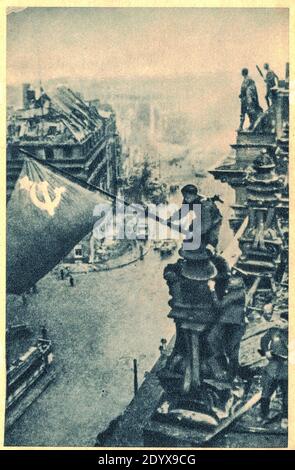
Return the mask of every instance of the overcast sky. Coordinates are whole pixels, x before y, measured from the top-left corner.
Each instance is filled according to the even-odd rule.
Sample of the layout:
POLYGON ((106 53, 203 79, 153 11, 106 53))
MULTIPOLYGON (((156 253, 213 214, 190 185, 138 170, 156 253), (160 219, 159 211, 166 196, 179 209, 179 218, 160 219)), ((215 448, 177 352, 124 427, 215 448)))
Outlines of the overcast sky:
POLYGON ((196 75, 220 72, 220 81, 224 72, 237 74, 244 65, 253 71, 256 63, 262 66, 264 62, 269 62, 280 76, 284 75, 285 63, 288 59, 288 9, 248 9, 150 8, 30 8, 9 15, 7 25, 7 80, 9 84, 31 81, 62 77, 112 78, 117 77, 169 77, 177 75, 196 75))

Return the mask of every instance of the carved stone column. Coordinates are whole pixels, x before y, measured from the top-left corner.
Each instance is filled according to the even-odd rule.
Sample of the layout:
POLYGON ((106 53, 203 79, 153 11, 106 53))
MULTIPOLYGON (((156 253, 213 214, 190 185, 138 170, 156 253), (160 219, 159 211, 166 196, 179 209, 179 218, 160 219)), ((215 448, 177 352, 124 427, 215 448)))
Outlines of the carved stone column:
POLYGON ((165 369, 159 373, 160 381, 168 394, 194 394, 201 384, 203 372, 202 363, 204 353, 203 342, 203 334, 214 322, 216 315, 209 289, 207 284, 209 279, 215 278, 217 271, 212 261, 211 252, 202 245, 198 250, 190 251, 180 250, 181 259, 175 264, 167 266, 164 273, 172 297, 169 304, 172 308, 168 316, 174 319, 176 326, 176 339, 174 349, 167 362, 165 369))
POLYGON ((272 159, 266 152, 262 152, 260 156, 255 159, 253 166, 253 172, 249 174, 246 180, 247 188, 247 207, 249 220, 246 229, 239 242, 242 253, 236 265, 237 268, 244 273, 248 279, 252 280, 257 277, 264 279, 272 279, 280 261, 280 257, 282 246, 282 233, 278 221, 277 207, 280 201, 280 195, 282 188, 282 183, 275 171, 275 165, 272 159))

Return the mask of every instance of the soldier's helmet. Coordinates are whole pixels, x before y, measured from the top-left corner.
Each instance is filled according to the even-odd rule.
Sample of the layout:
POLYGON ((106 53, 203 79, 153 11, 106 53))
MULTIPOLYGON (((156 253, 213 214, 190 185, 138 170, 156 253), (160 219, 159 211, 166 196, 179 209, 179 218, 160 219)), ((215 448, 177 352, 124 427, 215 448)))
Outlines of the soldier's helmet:
POLYGON ((247 68, 243 68, 241 72, 242 76, 247 76, 249 71, 248 70, 247 68))
POLYGON ((194 195, 198 195, 198 189, 195 185, 191 184, 187 184, 189 185, 185 185, 181 190, 181 192, 183 195, 184 196, 187 194, 194 195))
POLYGON ((264 69, 267 70, 269 69, 269 64, 267 63, 264 64, 264 69))

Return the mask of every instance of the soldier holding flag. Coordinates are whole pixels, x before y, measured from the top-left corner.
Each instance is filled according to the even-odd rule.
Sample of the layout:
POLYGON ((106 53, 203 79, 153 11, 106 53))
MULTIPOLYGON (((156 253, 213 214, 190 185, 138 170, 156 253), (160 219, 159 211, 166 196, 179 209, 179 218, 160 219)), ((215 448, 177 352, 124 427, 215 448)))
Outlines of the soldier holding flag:
MULTIPOLYGON (((36 157, 21 149, 22 153, 26 155, 20 175, 16 183, 7 207, 7 292, 12 294, 23 295, 23 303, 27 302, 25 293, 58 264, 71 249, 104 220, 102 214, 117 200, 116 196, 111 194, 57 168, 47 162, 42 162, 36 157), (99 212, 95 211, 95 207, 100 207, 99 212)), ((166 221, 154 214, 149 213, 150 217, 166 226, 166 221)), ((74 278, 70 275, 69 280, 70 287, 74 287, 75 283, 74 278)), ((61 278, 68 277, 64 269, 60 273, 61 278)), ((177 226, 177 233, 188 233, 177 226)), ((170 227, 175 231, 175 224, 171 223, 170 227)))

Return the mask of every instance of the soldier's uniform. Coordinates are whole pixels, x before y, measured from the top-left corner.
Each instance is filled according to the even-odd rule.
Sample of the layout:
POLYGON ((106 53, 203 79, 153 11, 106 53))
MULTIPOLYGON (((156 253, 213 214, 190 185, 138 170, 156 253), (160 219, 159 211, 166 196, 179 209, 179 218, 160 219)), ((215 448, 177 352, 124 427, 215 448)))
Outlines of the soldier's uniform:
POLYGON ((232 380, 238 375, 239 367, 239 355, 240 343, 245 331, 246 326, 245 319, 245 289, 243 281, 235 278, 235 282, 231 279, 228 290, 220 301, 215 290, 211 290, 213 302, 220 315, 218 322, 211 331, 208 336, 208 341, 214 357, 220 361, 225 355, 228 360, 228 377, 232 380))
POLYGON ((272 394, 280 387, 282 395, 282 417, 287 419, 288 411, 288 365, 287 361, 288 355, 288 334, 287 329, 272 328, 261 338, 261 345, 260 354, 268 357, 268 363, 263 370, 262 383, 261 414, 263 419, 266 419, 269 413, 270 402, 272 394))
POLYGON ((247 98, 246 93, 248 85, 249 87, 250 81, 251 80, 249 77, 245 77, 242 83, 239 97, 241 101, 241 105, 240 122, 240 130, 242 130, 245 119, 247 112, 247 98))
POLYGON ((266 95, 265 97, 268 107, 270 106, 270 100, 273 101, 273 93, 272 88, 276 86, 276 81, 278 78, 276 74, 271 70, 268 70, 266 74, 265 80, 266 84, 266 95))
MULTIPOLYGON (((212 246, 217 247, 219 231, 222 218, 222 215, 215 202, 217 200, 221 201, 218 196, 214 196, 208 198, 198 193, 198 189, 193 185, 190 184, 183 187, 181 191, 184 197, 183 199, 181 208, 177 211, 166 221, 168 226, 174 223, 181 221, 187 217, 190 212, 195 213, 195 208, 197 205, 201 205, 201 236, 204 243, 210 243, 212 246), (194 199, 188 202, 186 199, 186 193, 193 194, 194 199)), ((187 236, 185 240, 187 242, 193 241, 194 237, 194 222, 192 222, 187 230, 187 236)), ((198 218, 198 213, 196 213, 196 217, 198 218)))
POLYGON ((227 262, 221 255, 216 254, 212 256, 212 260, 217 270, 217 274, 215 278, 215 289, 217 296, 219 300, 223 300, 222 299, 228 286, 229 281, 230 277, 230 268, 227 262))
POLYGON ((262 112, 262 108, 260 107, 258 95, 256 86, 255 81, 248 76, 246 76, 243 81, 241 87, 240 96, 241 104, 240 127, 239 129, 242 130, 245 119, 246 114, 248 115, 250 122, 249 130, 252 129, 258 116, 262 112))

